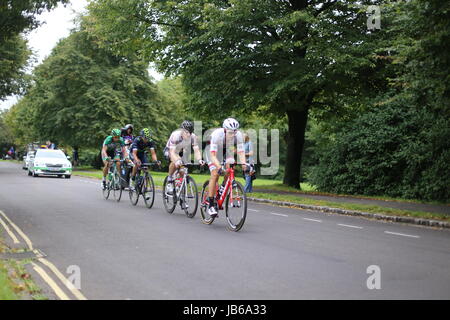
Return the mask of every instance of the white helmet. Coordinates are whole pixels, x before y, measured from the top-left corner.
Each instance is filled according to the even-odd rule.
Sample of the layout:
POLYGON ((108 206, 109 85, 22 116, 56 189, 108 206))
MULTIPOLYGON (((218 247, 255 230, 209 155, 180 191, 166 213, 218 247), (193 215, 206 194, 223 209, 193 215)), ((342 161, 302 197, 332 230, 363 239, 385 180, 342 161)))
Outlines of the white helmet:
POLYGON ((223 127, 224 129, 233 130, 238 130, 240 125, 239 126, 239 122, 236 119, 232 118, 226 118, 223 123, 223 127))

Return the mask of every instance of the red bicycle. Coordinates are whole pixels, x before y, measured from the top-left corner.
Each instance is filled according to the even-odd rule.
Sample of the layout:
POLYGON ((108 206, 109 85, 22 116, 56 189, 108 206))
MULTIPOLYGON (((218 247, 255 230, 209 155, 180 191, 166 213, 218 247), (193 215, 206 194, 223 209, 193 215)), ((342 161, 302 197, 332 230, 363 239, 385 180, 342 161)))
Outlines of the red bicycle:
MULTIPOLYGON (((240 230, 244 225, 247 213, 247 196, 241 183, 235 180, 234 164, 230 168, 222 171, 228 173, 228 177, 223 192, 219 194, 219 188, 217 183, 215 187, 216 201, 219 210, 225 210, 228 230, 236 232, 240 230)), ((209 185, 209 180, 204 183, 201 197, 202 201, 200 207, 202 222, 208 225, 212 224, 216 217, 211 217, 207 212, 209 205, 208 197, 209 185)))

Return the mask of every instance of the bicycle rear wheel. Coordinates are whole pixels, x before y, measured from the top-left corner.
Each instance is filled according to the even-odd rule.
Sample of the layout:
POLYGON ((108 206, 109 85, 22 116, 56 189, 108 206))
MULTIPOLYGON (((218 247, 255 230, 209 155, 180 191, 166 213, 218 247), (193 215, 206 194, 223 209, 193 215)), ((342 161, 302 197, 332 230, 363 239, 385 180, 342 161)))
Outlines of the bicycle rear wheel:
POLYGON ((197 186, 195 181, 192 177, 188 176, 184 187, 181 194, 182 200, 183 200, 182 207, 185 212, 185 213, 189 218, 193 218, 196 214, 198 206, 198 197, 199 199, 197 186))
POLYGON ((146 207, 150 209, 153 206, 155 198, 155 188, 153 179, 150 173, 145 173, 142 188, 142 193, 146 207))
POLYGON ((168 177, 166 177, 164 181, 163 186, 162 194, 164 206, 166 210, 169 214, 172 214, 176 206, 177 200, 175 188, 175 184, 174 182, 170 183, 172 190, 170 195, 167 189, 167 188, 169 184, 168 181, 168 177))
POLYGON ((208 213, 207 211, 209 207, 208 195, 209 185, 209 180, 206 180, 204 184, 202 189, 201 200, 200 210, 202 222, 208 225, 212 224, 215 219, 215 217, 211 217, 208 213))
POLYGON ((225 210, 227 222, 227 229, 235 232, 239 231, 243 226, 245 222, 247 211, 247 198, 243 187, 241 183, 237 181, 235 181, 230 192, 225 200, 225 210))

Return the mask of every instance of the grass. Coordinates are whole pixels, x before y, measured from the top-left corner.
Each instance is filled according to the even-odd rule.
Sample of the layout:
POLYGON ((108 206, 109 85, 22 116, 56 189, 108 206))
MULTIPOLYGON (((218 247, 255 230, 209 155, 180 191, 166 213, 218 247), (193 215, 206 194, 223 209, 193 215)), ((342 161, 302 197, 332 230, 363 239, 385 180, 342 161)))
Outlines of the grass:
POLYGON ((310 205, 331 207, 336 208, 355 211, 383 214, 395 216, 405 216, 409 217, 430 219, 444 221, 450 221, 450 215, 418 211, 404 210, 390 208, 374 205, 370 205, 347 203, 342 203, 306 198, 300 196, 263 193, 256 192, 251 194, 251 197, 271 200, 293 202, 291 203, 310 205))
MULTIPOLYGON (((0 260, 0 300, 15 300, 28 299, 30 298, 34 300, 49 300, 42 292, 42 289, 36 285, 30 274, 26 271, 26 265, 31 263, 32 259, 17 260, 10 259, 6 260, 0 260)), ((20 252, 25 249, 11 249, 7 247, 0 235, 0 253, 7 252, 20 252)))

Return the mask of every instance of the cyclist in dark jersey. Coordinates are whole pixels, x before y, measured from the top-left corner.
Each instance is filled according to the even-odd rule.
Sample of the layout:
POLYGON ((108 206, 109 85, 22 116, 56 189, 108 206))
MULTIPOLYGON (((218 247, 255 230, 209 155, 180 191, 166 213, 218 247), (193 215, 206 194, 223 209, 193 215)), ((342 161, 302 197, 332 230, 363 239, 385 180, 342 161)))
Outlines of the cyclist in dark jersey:
MULTIPOLYGON (((119 129, 113 129, 110 136, 109 136, 104 140, 102 149, 101 153, 103 162, 104 162, 103 175, 102 184, 103 188, 106 188, 106 176, 108 172, 110 165, 110 159, 118 160, 125 159, 128 161, 129 157, 129 153, 125 147, 124 139, 120 136, 122 131, 119 129)), ((120 170, 121 166, 120 162, 116 162, 118 172, 122 172, 120 170)))
POLYGON ((135 186, 135 179, 137 171, 140 167, 142 163, 149 163, 145 153, 146 150, 150 149, 151 154, 153 162, 158 162, 159 165, 160 163, 157 158, 156 151, 155 152, 156 146, 153 140, 151 140, 151 134, 149 128, 145 128, 140 131, 140 136, 136 136, 131 146, 131 158, 135 165, 132 172, 131 177, 131 187, 134 188, 135 186))

